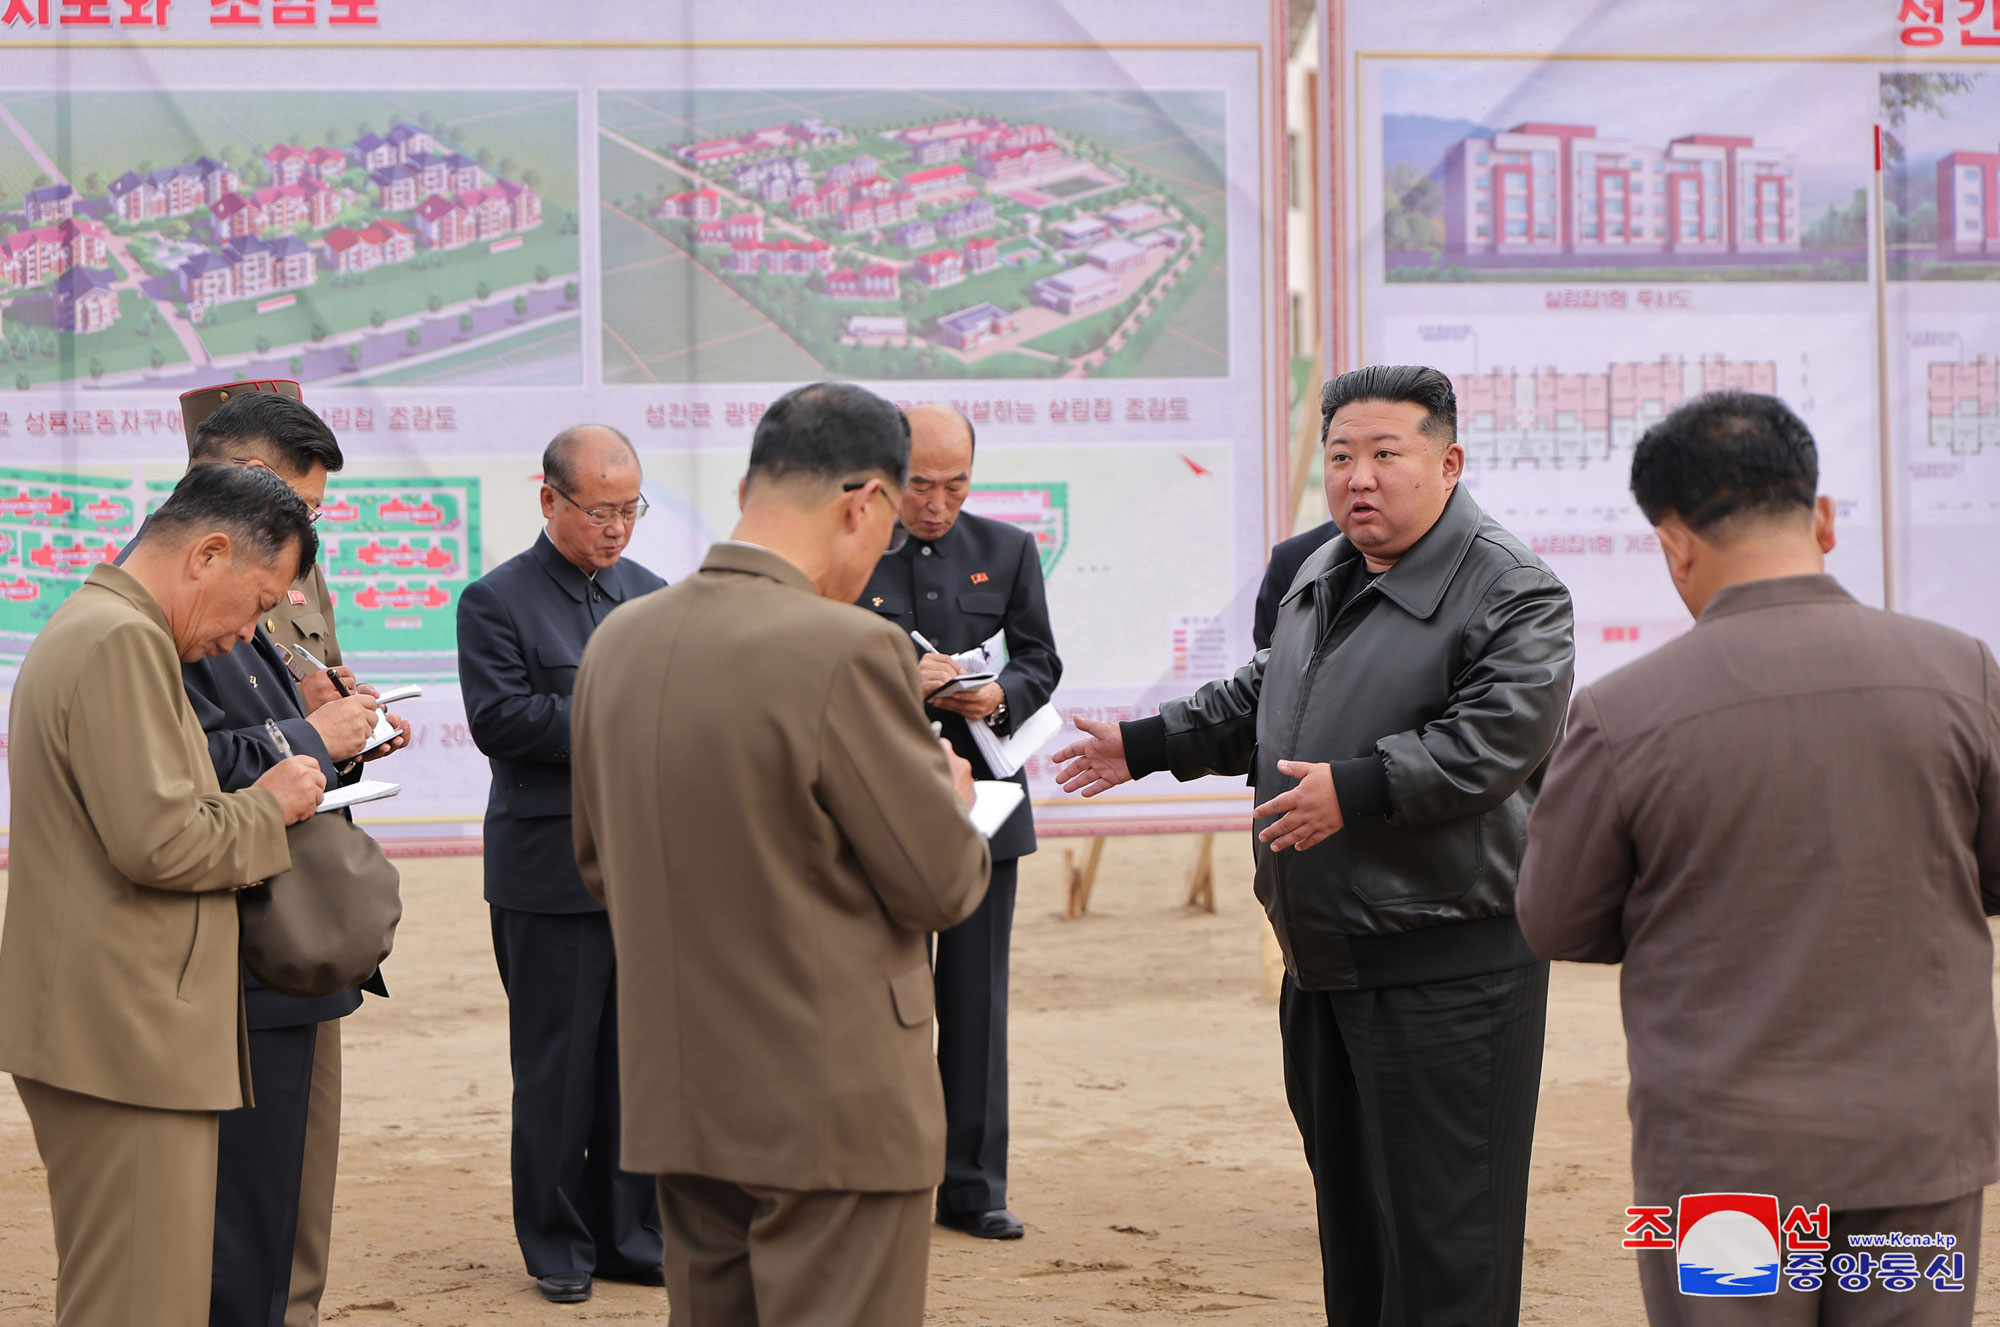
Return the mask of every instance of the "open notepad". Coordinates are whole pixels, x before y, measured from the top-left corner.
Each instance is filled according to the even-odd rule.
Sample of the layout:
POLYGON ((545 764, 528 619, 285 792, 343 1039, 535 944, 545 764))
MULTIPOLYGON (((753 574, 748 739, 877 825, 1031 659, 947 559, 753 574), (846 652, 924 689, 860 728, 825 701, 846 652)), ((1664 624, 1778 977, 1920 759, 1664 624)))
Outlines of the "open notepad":
MULTIPOLYGON (((1050 705, 1045 705, 1017 725, 1012 734, 1004 737, 980 720, 967 721, 975 742, 991 774, 998 778, 1009 778, 1059 734, 1064 726, 1062 716, 1050 705)), ((997 674, 1009 660, 1004 630, 996 633, 979 646, 951 657, 968 672, 997 674)))
POLYGON ((354 784, 327 790, 316 810, 316 814, 341 810, 358 804, 395 796, 403 790, 399 783, 375 780, 364 780, 354 784))
POLYGON ((1016 783, 996 780, 980 780, 974 782, 975 800, 969 814, 972 824, 984 837, 991 838, 1013 813, 1025 796, 1023 789, 1016 783))
POLYGON ((996 776, 1009 777, 1018 772, 1028 759, 1053 740, 1063 727, 1063 719, 1053 705, 1045 705, 1004 738, 983 721, 973 720, 968 725, 990 772, 996 776))
POLYGON ((390 689, 379 694, 375 724, 368 741, 362 749, 362 755, 396 738, 399 731, 389 718, 388 706, 397 701, 414 698, 422 695, 423 687, 413 684, 390 689))

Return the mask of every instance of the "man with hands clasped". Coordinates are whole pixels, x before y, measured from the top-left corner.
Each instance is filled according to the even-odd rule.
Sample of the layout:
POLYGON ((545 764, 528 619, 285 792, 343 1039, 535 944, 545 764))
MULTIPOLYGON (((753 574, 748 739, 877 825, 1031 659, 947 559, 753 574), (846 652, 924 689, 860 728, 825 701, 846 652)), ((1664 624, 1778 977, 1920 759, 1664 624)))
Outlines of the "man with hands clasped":
POLYGON ((1527 816, 1568 702, 1574 657, 1570 596, 1546 565, 1483 512, 1459 482, 1465 467, 1450 380, 1431 368, 1378 365, 1341 375, 1322 390, 1326 498, 1341 535, 1307 558, 1279 604, 1270 647, 1233 675, 1122 726, 1076 719, 1086 738, 1056 753, 1063 788, 1089 796, 1161 769, 1183 778, 1249 773, 1260 801, 1256 888, 1287 961, 1280 1012, 1288 1097, 1315 1177, 1329 1324, 1514 1324, 1518 1319, 1527 1180, 1546 1013, 1547 969, 1527 946, 1512 913, 1527 816))

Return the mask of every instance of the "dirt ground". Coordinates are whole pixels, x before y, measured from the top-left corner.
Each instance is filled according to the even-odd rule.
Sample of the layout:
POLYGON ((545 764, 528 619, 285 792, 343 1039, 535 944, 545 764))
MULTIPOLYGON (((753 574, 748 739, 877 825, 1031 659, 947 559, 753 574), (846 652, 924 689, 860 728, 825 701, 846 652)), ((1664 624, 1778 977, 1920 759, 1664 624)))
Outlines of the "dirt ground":
MULTIPOLYGON (((1013 1152, 1010 1200, 1030 1229, 1024 1242, 997 1245, 939 1231, 932 1252, 931 1323, 961 1325, 1135 1324, 1190 1318, 1268 1325, 1323 1323, 1309 1178, 1283 1097, 1275 1003, 1264 996, 1259 965, 1263 920, 1250 893, 1247 840, 1227 835, 1217 845, 1217 913, 1182 906, 1195 840, 1175 837, 1110 841, 1087 918, 1062 920, 1062 840, 1023 862, 1013 978, 1013 1152)), ((405 919, 387 975, 395 998, 370 1003, 346 1023, 346 1117, 327 1319, 352 1326, 460 1327, 620 1320, 664 1322, 662 1292, 608 1284, 580 1308, 551 1307, 537 1296, 513 1245, 508 1202, 508 1077, 503 999, 493 966, 477 858, 404 862, 405 919)), ((1617 1247, 1628 1188, 1624 1058, 1614 970, 1558 965, 1554 978, 1529 1213, 1524 1322, 1609 1327, 1642 1322, 1632 1256, 1617 1247)), ((0 1326, 50 1322, 55 1274, 46 1193, 31 1135, 14 1093, 0 1088, 0 1326)), ((1980 1322, 1999 1322, 2000 1257, 1983 1269, 1980 1322)), ((1996 1250, 1997 1203, 1988 1197, 1986 1247, 1996 1250)))

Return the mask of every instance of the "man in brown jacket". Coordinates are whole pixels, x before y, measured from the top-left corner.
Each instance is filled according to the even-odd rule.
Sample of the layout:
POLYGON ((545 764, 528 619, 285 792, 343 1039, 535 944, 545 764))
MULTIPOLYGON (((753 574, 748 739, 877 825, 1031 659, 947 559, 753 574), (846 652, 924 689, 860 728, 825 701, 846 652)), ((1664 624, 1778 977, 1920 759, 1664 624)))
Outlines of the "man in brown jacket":
POLYGON ((1692 631, 1580 692, 1530 825, 1517 909, 1527 940, 1546 958, 1621 963, 1636 1197, 1626 1247, 1641 1247, 1640 1282, 1653 1324, 1968 1324, 1972 1317, 1983 1186, 2000 1177, 1990 913, 2000 909, 2000 672, 1985 645, 1949 629, 1860 605, 1822 570, 1833 541, 1833 499, 1817 496, 1816 448, 1804 425, 1775 398, 1721 393, 1683 405, 1639 442, 1631 490, 1656 531, 1677 590, 1697 620, 1692 631))
POLYGON ((183 690, 180 663, 225 653, 247 638, 317 548, 306 507, 279 478, 262 470, 217 466, 190 471, 155 515, 123 567, 99 566, 45 626, 23 662, 10 704, 11 874, 0 951, 0 1068, 13 1073, 47 1170, 58 1260, 58 1327, 201 1326, 208 1317, 218 1112, 251 1103, 233 890, 290 868, 284 828, 313 814, 326 780, 313 758, 291 758, 239 793, 220 793, 205 737, 183 690))
POLYGON ((975 910, 988 883, 988 848, 969 822, 970 767, 935 739, 921 712, 915 654, 895 625, 851 605, 891 540, 909 452, 908 424, 894 406, 850 384, 816 384, 782 396, 759 421, 742 495, 743 520, 694 576, 613 611, 586 647, 572 705, 573 828, 582 881, 608 910, 617 958, 623 1167, 658 1176, 666 1284, 674 1327, 917 1327, 922 1323, 932 1189, 943 1175, 945 1116, 932 1040, 933 992, 924 934, 953 926, 975 910))

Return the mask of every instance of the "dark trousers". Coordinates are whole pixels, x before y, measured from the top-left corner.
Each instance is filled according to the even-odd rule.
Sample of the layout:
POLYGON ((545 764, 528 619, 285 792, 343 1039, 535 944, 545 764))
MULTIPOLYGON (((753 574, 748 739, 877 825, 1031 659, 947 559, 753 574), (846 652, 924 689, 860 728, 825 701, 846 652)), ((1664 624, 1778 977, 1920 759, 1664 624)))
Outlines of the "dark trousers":
POLYGON ((1336 1327, 1511 1327, 1518 1322, 1528 1177, 1547 1009, 1546 963, 1471 978, 1384 989, 1328 992, 1302 991, 1286 976, 1280 1006, 1287 1094, 1315 1181, 1328 1322, 1336 1327))
POLYGON ((938 1054, 947 1118, 945 1177, 937 1195, 937 1211, 958 1216, 1005 1208, 1008 1121, 1007 1016, 1011 930, 1016 902, 1018 860, 993 862, 989 889, 978 909, 965 921, 936 937, 935 968, 938 1054))
POLYGON ((318 1024, 248 1032, 254 1107, 223 1112, 220 1117, 209 1324, 213 1327, 282 1327, 288 1303, 298 1219, 318 1024))
POLYGON ((617 1166, 620 1119, 616 1045, 615 961, 608 918, 604 913, 538 914, 493 906, 492 932, 499 973, 509 999, 510 1058, 513 1078, 512 1187, 515 1228, 528 1273, 535 1277, 580 1273, 626 1278, 660 1266, 662 1245, 653 1178, 621 1173, 617 1166))

